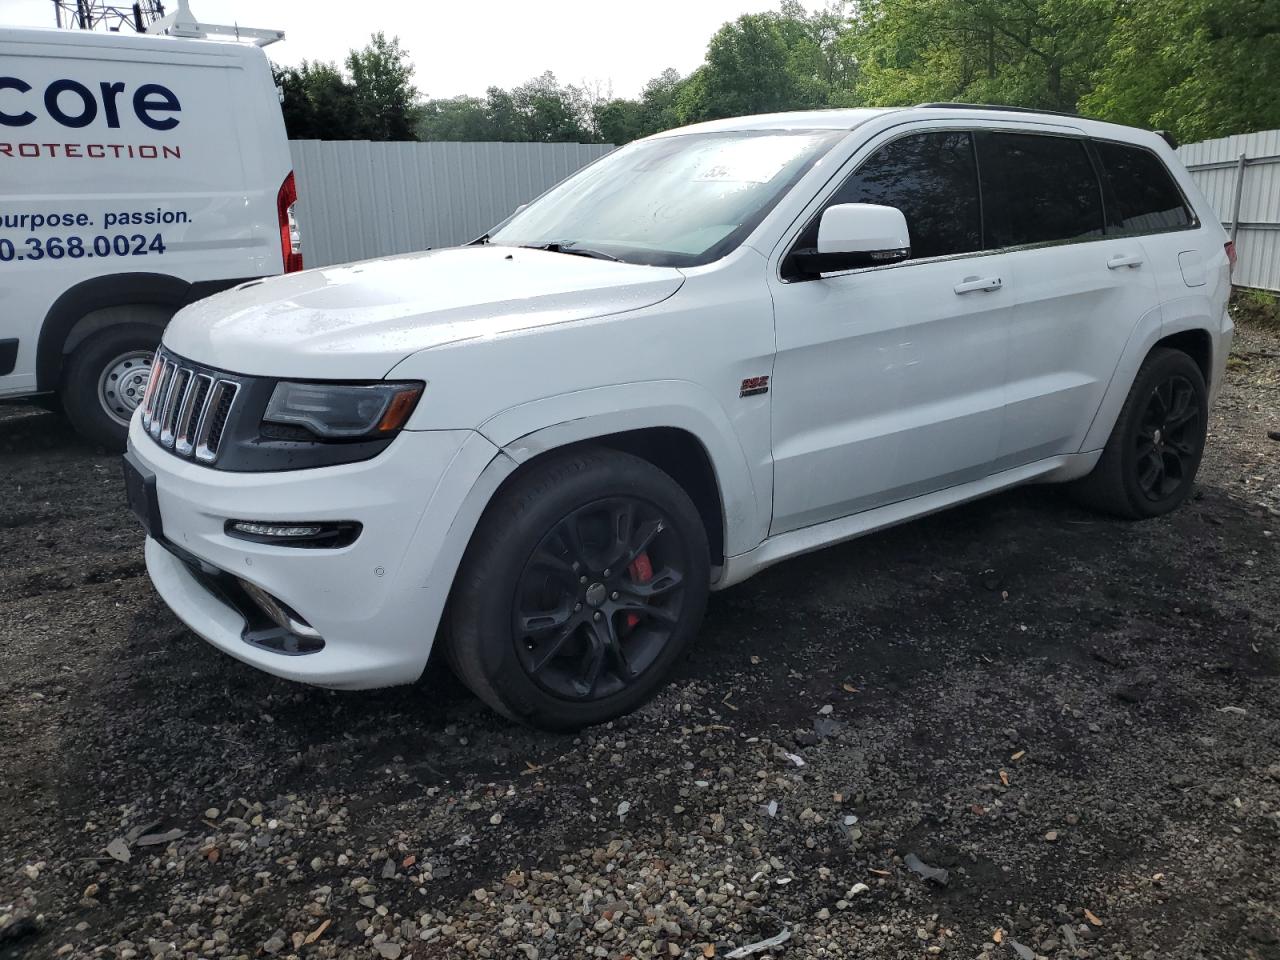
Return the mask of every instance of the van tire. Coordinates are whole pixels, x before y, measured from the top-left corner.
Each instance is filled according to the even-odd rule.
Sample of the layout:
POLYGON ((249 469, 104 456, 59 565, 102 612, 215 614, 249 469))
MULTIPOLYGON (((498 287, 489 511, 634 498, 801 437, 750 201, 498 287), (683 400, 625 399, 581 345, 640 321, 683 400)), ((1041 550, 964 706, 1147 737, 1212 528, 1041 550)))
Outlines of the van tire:
POLYGON ((675 480, 646 460, 618 451, 584 446, 537 463, 496 496, 479 523, 456 577, 443 634, 447 660, 461 681, 493 709, 518 722, 548 730, 569 731, 611 720, 638 708, 661 687, 699 628, 709 591, 710 565, 706 532, 695 505, 675 480), (542 603, 553 603, 565 616, 560 626, 529 628, 548 632, 524 634, 529 612, 547 609, 542 603), (645 596, 643 616, 627 612, 643 607, 619 607, 637 596, 645 596), (573 524, 578 550, 572 549, 565 524, 573 524), (635 560, 618 565, 609 559, 634 554, 635 560), (535 555, 553 560, 553 568, 535 561, 535 555))
MULTIPOLYGON (((150 359, 158 345, 163 331, 162 327, 145 323, 127 322, 113 325, 90 335, 71 352, 64 366, 60 396, 65 413, 77 431, 86 439, 112 452, 122 452, 125 448, 128 431, 127 423, 108 412, 101 387, 105 376, 117 364, 128 362, 133 370, 140 361, 144 371, 149 371, 150 359)), ((128 406, 119 406, 120 417, 127 412, 128 406)))
POLYGON ((1160 347, 1152 351, 1141 366, 1099 460, 1092 472, 1072 485, 1071 492, 1077 500, 1094 509, 1126 519, 1139 520, 1161 515, 1178 507, 1192 491, 1207 437, 1208 396, 1203 376, 1197 363, 1181 350, 1160 347), (1166 401, 1158 398, 1157 393, 1174 384, 1180 397, 1184 397, 1193 420, 1163 436, 1162 429, 1177 417, 1162 418, 1157 414, 1166 401), (1152 455, 1177 468, 1176 477, 1167 478, 1162 466, 1160 487, 1144 488, 1144 464, 1152 464, 1152 455), (1141 452, 1151 446, 1146 439, 1159 420, 1154 435, 1159 452, 1148 454, 1141 452))

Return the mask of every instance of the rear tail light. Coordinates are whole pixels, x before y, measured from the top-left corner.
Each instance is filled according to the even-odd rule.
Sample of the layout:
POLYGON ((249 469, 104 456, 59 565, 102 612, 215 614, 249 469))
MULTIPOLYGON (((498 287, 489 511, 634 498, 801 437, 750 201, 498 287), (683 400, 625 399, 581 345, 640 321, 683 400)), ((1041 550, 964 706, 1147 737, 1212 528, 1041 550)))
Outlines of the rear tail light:
POLYGON ((1233 273, 1237 262, 1237 255, 1234 241, 1228 241, 1225 245, 1225 250, 1229 263, 1229 273, 1233 273))
POLYGON ((282 256, 285 273, 303 270, 303 259, 300 250, 300 236, 294 211, 297 200, 297 193, 294 174, 291 170, 279 189, 277 201, 282 256))

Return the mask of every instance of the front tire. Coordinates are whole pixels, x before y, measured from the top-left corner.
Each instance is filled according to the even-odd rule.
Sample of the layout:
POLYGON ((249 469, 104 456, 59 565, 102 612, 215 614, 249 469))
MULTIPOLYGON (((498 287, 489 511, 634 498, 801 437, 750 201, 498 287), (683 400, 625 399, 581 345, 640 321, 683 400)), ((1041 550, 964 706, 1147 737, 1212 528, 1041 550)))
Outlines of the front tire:
POLYGON ((1207 390, 1200 368, 1186 352, 1160 347, 1148 356, 1138 373, 1100 459, 1093 471, 1074 486, 1075 495, 1088 506, 1127 519, 1143 519, 1165 514, 1180 505, 1191 492, 1204 449, 1207 432, 1208 406, 1207 390))
POLYGON ((121 452, 125 448, 130 417, 140 401, 147 385, 153 356, 162 334, 161 327, 134 322, 111 325, 90 335, 72 351, 65 366, 60 396, 67 417, 82 436, 112 452, 121 452))
POLYGON ((656 692, 696 633, 705 608, 710 574, 707 538, 700 516, 686 493, 671 477, 646 461, 618 451, 584 447, 536 465, 502 492, 486 511, 463 560, 450 601, 445 651, 457 675, 478 697, 509 718, 543 729, 570 730, 608 721, 636 709, 656 692))

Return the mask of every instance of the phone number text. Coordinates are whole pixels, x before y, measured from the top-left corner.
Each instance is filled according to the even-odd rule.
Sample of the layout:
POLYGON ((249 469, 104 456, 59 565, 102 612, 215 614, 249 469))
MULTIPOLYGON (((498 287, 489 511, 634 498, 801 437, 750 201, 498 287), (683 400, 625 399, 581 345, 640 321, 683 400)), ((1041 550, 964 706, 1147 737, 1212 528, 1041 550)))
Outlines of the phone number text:
POLYGON ((165 254, 166 247, 160 233, 149 236, 140 233, 90 236, 46 237, 29 237, 16 241, 0 237, 0 262, 50 260, 153 255, 165 254))

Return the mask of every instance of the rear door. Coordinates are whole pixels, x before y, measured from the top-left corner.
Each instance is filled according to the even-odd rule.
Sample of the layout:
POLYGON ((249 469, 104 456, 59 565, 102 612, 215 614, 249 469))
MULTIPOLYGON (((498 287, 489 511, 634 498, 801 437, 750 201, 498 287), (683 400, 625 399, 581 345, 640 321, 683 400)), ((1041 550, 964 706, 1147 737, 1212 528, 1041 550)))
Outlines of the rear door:
POLYGON ((1079 450, 1130 335, 1146 312, 1158 309, 1155 279, 1148 253, 1137 236, 1108 234, 1102 184, 1088 143, 1084 137, 990 129, 977 135, 987 247, 1006 251, 1018 279, 1016 305, 1010 322, 1004 422, 994 467, 1000 470, 1079 450))
POLYGON ((1138 145, 1094 139, 1093 144, 1107 191, 1108 235, 1141 236, 1161 300, 1166 303, 1203 293, 1210 280, 1208 264, 1221 261, 1221 236, 1197 229, 1194 215, 1165 165, 1155 153, 1138 145))

